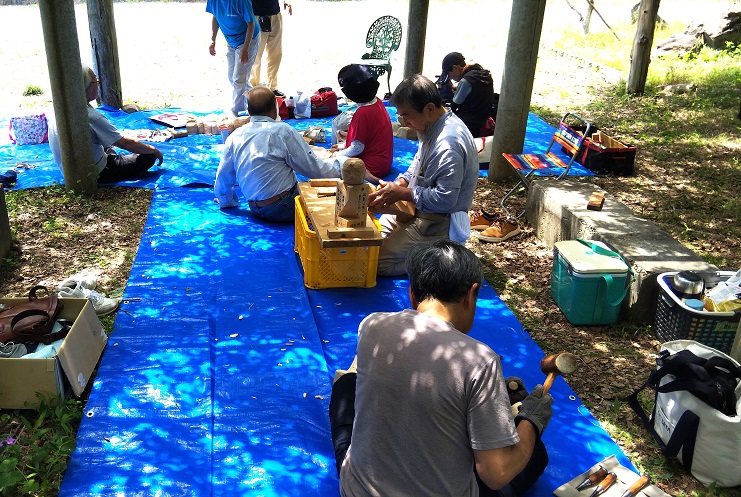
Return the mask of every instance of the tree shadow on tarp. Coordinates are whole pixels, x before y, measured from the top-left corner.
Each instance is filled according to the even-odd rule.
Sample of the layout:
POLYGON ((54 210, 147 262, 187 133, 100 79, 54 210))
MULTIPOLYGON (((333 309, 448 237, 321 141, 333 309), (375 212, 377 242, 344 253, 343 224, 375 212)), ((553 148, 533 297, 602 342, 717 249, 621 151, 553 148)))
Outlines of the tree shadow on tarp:
MULTIPOLYGON (((171 495, 273 495, 328 496, 338 492, 327 412, 334 369, 348 367, 355 351, 358 323, 373 311, 393 312, 409 307, 407 278, 378 278, 374 288, 305 289, 301 265, 294 252, 294 226, 263 222, 248 215, 245 209, 220 210, 209 188, 155 189, 150 211, 114 328, 93 385, 60 496, 171 495)), ((633 467, 616 444, 591 415, 561 377, 550 390, 554 397, 554 416, 543 437, 552 459, 544 475, 527 495, 540 497, 609 455, 616 454, 623 465, 633 467)), ((485 283, 480 293, 476 320, 471 334, 501 354, 505 374, 521 376, 529 389, 545 379, 538 366, 544 354, 489 285, 485 283)))

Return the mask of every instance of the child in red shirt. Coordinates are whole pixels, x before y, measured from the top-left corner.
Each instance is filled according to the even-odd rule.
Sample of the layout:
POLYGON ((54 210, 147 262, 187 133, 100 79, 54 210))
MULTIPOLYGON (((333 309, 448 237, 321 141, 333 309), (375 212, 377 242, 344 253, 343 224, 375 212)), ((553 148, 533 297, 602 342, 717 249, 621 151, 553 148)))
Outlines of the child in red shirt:
POLYGON ((390 173, 393 156, 393 133, 389 115, 382 101, 375 96, 380 84, 370 73, 366 67, 358 64, 351 64, 341 69, 338 75, 338 80, 344 94, 349 99, 359 103, 352 117, 344 144, 333 145, 329 150, 339 156, 356 157, 363 160, 367 169, 366 179, 375 183, 390 173))

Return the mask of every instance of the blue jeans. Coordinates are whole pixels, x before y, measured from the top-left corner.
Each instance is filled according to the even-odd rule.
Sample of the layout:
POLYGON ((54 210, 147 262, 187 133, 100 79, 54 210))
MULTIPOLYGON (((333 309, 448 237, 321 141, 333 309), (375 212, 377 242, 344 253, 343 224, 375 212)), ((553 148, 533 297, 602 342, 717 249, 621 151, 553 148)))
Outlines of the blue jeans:
POLYGON ((295 198, 298 194, 298 184, 294 185, 286 196, 279 200, 263 207, 257 207, 249 204, 250 211, 254 216, 267 221, 278 223, 293 223, 295 218, 295 198))

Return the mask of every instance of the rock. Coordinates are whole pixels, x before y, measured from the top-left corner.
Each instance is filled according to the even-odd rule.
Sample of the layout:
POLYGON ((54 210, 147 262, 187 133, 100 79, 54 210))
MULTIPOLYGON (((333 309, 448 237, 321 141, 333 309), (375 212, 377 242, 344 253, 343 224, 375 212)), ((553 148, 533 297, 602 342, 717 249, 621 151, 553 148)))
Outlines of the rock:
POLYGON ((671 36, 667 39, 657 43, 655 50, 657 56, 666 55, 672 53, 682 55, 689 53, 695 53, 699 52, 703 45, 703 41, 695 35, 685 33, 681 34, 676 34, 671 36))
POLYGON ((723 14, 722 17, 711 22, 707 23, 703 36, 705 44, 715 49, 725 49, 728 42, 735 44, 741 43, 741 4, 736 3, 723 14))
POLYGON ((127 113, 130 114, 135 112, 139 112, 141 109, 135 104, 133 104, 129 103, 131 104, 126 104, 124 105, 122 110, 127 113))
POLYGON ((697 85, 693 83, 687 84, 677 84, 667 85, 662 88, 659 93, 663 95, 685 94, 686 93, 695 92, 697 89, 697 85))

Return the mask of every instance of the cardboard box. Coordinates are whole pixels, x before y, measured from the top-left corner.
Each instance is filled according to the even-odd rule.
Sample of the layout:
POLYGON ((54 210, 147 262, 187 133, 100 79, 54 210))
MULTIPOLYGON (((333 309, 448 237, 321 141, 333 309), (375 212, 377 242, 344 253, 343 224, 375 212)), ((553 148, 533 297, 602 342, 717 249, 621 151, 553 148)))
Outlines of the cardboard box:
MULTIPOLYGON (((107 343, 108 338, 90 302, 86 299, 60 298, 60 303, 64 306, 58 317, 75 321, 58 353, 55 357, 42 359, 30 358, 0 358, 0 408, 9 409, 34 408, 39 402, 36 392, 64 397, 69 387, 76 396, 80 396, 85 389, 107 343)), ((13 305, 26 302, 28 298, 0 298, 0 304, 13 305)))

